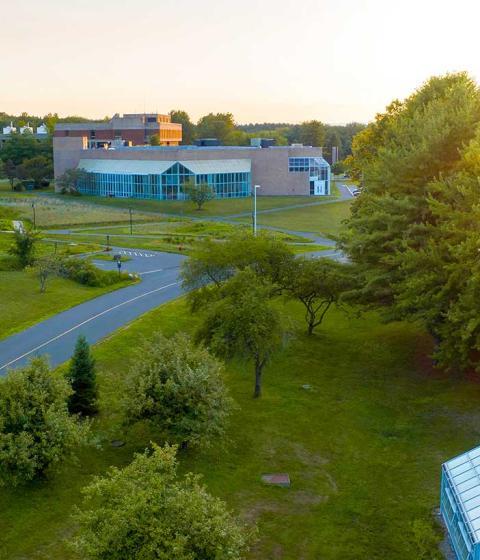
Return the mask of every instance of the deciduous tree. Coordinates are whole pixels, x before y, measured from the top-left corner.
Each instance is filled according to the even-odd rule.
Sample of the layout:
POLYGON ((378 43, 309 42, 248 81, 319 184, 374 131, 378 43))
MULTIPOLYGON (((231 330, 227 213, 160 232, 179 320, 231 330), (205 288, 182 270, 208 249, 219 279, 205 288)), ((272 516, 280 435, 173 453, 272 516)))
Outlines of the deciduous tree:
POLYGON ((255 379, 254 398, 261 396, 263 370, 269 359, 282 343, 283 333, 279 313, 270 303, 273 287, 260 281, 256 273, 251 268, 238 273, 220 288, 221 295, 217 302, 211 304, 202 325, 197 334, 197 339, 206 343, 213 352, 224 358, 243 357, 253 362, 255 379))
POLYGON ((62 194, 78 194, 78 186, 81 181, 86 179, 89 173, 82 169, 73 168, 65 171, 61 176, 56 179, 56 185, 60 190, 62 194))
POLYGON ((38 236, 34 230, 26 229, 22 231, 16 230, 14 234, 14 244, 9 248, 9 253, 17 257, 20 263, 23 268, 33 265, 35 258, 35 246, 38 236))
POLYGON ((462 147, 473 138, 480 120, 480 93, 476 84, 464 73, 431 78, 425 85, 403 102, 395 101, 354 139, 352 166, 362 178, 364 186, 361 197, 356 198, 352 206, 352 214, 340 244, 353 260, 363 268, 366 282, 359 296, 365 304, 390 308, 395 299, 397 285, 404 280, 403 257, 406 251, 422 247, 428 238, 428 228, 432 218, 428 201, 427 184, 454 171, 460 160, 462 147))
POLYGON ((204 182, 196 185, 192 179, 184 183, 183 188, 185 195, 197 206, 197 210, 201 210, 204 205, 209 201, 215 198, 215 191, 208 183, 204 182))
POLYGON ((315 259, 300 258, 294 261, 283 281, 284 292, 302 303, 305 309, 305 318, 307 325, 307 334, 312 335, 315 328, 321 324, 325 316, 331 307, 340 303, 343 294, 355 287, 354 275, 352 266, 336 262, 327 258, 315 259))
POLYGON ((182 145, 188 145, 192 144, 195 138, 196 131, 195 126, 187 112, 182 110, 177 109, 170 111, 170 115, 172 123, 177 123, 182 124, 182 145))
POLYGON ((45 292, 48 279, 53 276, 58 275, 62 269, 62 260, 55 255, 45 255, 35 260, 32 269, 39 281, 40 289, 41 294, 45 292))

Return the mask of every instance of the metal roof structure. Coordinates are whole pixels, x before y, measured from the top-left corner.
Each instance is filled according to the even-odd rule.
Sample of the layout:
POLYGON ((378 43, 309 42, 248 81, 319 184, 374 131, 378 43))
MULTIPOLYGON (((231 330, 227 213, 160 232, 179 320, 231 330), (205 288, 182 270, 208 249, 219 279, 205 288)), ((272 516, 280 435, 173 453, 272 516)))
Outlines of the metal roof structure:
POLYGON ((251 171, 251 163, 250 159, 199 160, 180 161, 160 160, 139 160, 95 159, 81 159, 77 167, 91 173, 102 173, 146 175, 159 175, 166 171, 176 163, 179 163, 195 174, 206 174, 229 173, 239 172, 248 173, 251 171))
POLYGON ((473 543, 480 543, 480 446, 479 446, 450 460, 443 464, 443 470, 444 474, 448 479, 450 490, 454 492, 453 498, 461 512, 466 527, 473 543))

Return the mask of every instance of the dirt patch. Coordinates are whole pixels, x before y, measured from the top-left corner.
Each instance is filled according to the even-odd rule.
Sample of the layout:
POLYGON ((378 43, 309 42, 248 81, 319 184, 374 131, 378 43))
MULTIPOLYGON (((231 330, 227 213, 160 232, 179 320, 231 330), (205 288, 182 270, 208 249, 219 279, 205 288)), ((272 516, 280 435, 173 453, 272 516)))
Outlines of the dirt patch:
POLYGON ((241 518, 247 522, 252 523, 256 522, 261 515, 265 513, 279 513, 277 514, 285 513, 285 507, 277 502, 262 500, 264 501, 259 501, 252 504, 246 509, 241 513, 241 518))
POLYGON ((328 500, 328 496, 321 496, 310 492, 304 491, 294 491, 290 496, 290 498, 294 504, 299 505, 315 505, 324 502, 328 500))

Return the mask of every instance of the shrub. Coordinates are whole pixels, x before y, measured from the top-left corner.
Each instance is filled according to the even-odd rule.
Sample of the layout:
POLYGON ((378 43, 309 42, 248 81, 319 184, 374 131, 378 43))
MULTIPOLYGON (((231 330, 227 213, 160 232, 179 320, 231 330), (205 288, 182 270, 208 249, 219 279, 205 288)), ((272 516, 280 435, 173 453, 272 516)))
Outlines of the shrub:
POLYGON ((106 271, 98 269, 97 267, 87 260, 78 258, 72 258, 64 261, 61 274, 65 277, 84 285, 95 287, 105 287, 130 279, 129 275, 125 273, 120 274, 115 271, 106 271))
POLYGON ((35 256, 35 245, 38 237, 34 231, 26 230, 22 232, 16 231, 14 235, 14 245, 9 249, 9 253, 17 257, 22 268, 33 265, 35 256))
POLYGON ((86 560, 224 560, 241 560, 248 549, 255 532, 243 526, 227 509, 223 501, 210 495, 196 476, 189 474, 180 479, 177 474, 176 448, 167 446, 163 448, 154 445, 151 453, 137 454, 131 464, 122 469, 112 467, 106 476, 96 478, 84 491, 84 507, 76 515, 80 530, 72 545, 80 557, 86 560))
POLYGON ((164 438, 171 443, 180 443, 185 446, 189 443, 200 444, 208 444, 222 436, 224 432, 226 420, 232 409, 233 402, 228 395, 222 379, 223 367, 204 347, 196 347, 185 334, 178 334, 169 339, 158 333, 145 344, 127 379, 127 389, 124 403, 127 421, 148 420, 161 431, 164 438))
POLYGON ((71 391, 68 384, 63 378, 54 376, 48 366, 45 358, 35 358, 24 368, 10 371, 6 376, 0 379, 0 484, 19 485, 43 475, 47 469, 64 461, 80 443, 85 442, 89 425, 79 423, 78 419, 68 414, 67 401, 71 391))

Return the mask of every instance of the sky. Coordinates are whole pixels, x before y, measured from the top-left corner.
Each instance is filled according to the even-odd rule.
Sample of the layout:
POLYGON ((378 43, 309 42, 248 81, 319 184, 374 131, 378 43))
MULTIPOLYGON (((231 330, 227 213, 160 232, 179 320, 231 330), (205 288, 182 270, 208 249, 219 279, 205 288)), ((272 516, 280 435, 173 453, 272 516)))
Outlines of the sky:
POLYGON ((232 112, 237 122, 299 122, 315 118, 334 125, 354 121, 368 122, 393 99, 406 97, 432 75, 465 70, 480 82, 480 59, 478 45, 479 0, 237 0, 0 0, 2 23, 0 38, 0 111, 11 113, 77 115, 98 118, 118 112, 167 112, 172 109, 185 109, 194 120, 210 112, 232 112))

